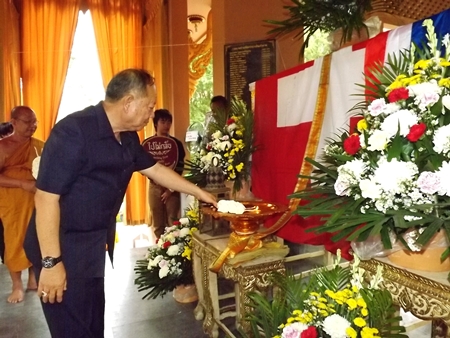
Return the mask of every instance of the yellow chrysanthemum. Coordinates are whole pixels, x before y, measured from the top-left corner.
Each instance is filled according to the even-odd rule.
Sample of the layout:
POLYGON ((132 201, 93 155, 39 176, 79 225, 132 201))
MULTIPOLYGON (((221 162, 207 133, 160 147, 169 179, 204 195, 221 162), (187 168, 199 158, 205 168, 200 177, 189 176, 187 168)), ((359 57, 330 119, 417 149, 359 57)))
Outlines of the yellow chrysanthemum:
POLYGON ((361 311, 361 315, 365 317, 367 317, 369 314, 369 312, 367 308, 362 308, 361 311))
POLYGON ((428 60, 422 59, 420 60, 414 65, 414 69, 426 69, 430 63, 431 61, 432 60, 428 60))
POLYGON ((346 330, 346 335, 351 338, 355 338, 357 337, 357 333, 354 328, 350 327, 349 326, 346 330))
POLYGON ((241 162, 240 164, 236 165, 236 167, 235 167, 238 172, 241 172, 244 166, 245 165, 241 162))
POLYGON ((439 83, 439 86, 443 87, 450 88, 450 78, 444 78, 440 80, 439 79, 438 85, 439 83))
POLYGON ((192 249, 188 248, 190 247, 185 247, 183 254, 182 252, 182 257, 186 257, 189 260, 191 260, 191 257, 192 249))
POLYGON ((375 328, 365 327, 361 330, 361 338, 378 338, 380 337, 376 335, 380 332, 375 328))
POLYGON ((243 131, 242 130, 238 130, 234 133, 237 135, 242 137, 243 135, 243 131))
POLYGON ((361 297, 357 299, 357 304, 358 306, 363 308, 367 308, 367 305, 365 301, 362 297, 361 297))
POLYGON ((354 319, 353 322, 356 326, 361 327, 362 327, 366 326, 366 322, 363 318, 359 317, 358 317, 354 319))
POLYGON ((191 235, 193 235, 191 234, 199 229, 196 227, 192 227, 190 231, 191 235))
POLYGON ((358 121, 357 125, 357 129, 360 133, 361 132, 365 130, 367 130, 368 124, 367 126, 367 121, 364 119, 360 119, 362 120, 358 121))
POLYGON ((295 320, 295 318, 294 317, 290 317, 287 319, 287 323, 290 324, 294 322, 295 320))
POLYGON ((357 306, 357 301, 355 299, 351 298, 346 301, 346 303, 350 310, 352 310, 356 308, 357 306))

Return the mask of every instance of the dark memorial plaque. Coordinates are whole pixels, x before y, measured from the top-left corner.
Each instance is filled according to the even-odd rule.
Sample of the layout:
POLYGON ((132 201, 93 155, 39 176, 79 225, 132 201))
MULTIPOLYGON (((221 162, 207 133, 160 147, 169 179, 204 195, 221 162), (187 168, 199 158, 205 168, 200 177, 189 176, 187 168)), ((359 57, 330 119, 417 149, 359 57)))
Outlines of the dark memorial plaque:
POLYGON ((153 136, 144 140, 142 145, 147 152, 152 155, 154 159, 165 166, 175 170, 178 160, 178 147, 176 141, 169 137, 161 136, 153 136))
POLYGON ((249 84, 268 76, 275 74, 276 70, 275 45, 275 40, 263 40, 259 41, 236 44, 225 45, 225 77, 226 97, 230 98, 237 97, 243 100, 250 108, 251 104, 251 93, 249 89, 249 84))

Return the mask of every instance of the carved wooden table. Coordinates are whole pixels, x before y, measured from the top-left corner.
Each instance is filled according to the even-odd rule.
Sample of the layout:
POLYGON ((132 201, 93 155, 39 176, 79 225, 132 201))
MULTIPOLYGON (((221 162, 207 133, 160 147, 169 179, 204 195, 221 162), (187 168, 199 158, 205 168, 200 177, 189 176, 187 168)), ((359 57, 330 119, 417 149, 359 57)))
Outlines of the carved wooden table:
POLYGON ((384 286, 392 295, 395 303, 405 310, 410 312, 415 316, 424 320, 432 320, 432 337, 445 337, 450 338, 450 331, 448 328, 450 324, 450 284, 447 279, 448 272, 437 273, 425 272, 413 270, 406 270, 396 266, 385 258, 380 259, 378 258, 365 261, 361 261, 360 266, 364 269, 371 275, 376 273, 377 266, 381 265, 383 269, 384 286))
POLYGON ((222 267, 218 274, 210 271, 209 266, 220 254, 227 246, 229 235, 219 236, 213 237, 196 231, 193 235, 193 253, 194 275, 199 297, 198 304, 194 311, 196 320, 203 320, 203 328, 205 333, 214 338, 218 337, 219 333, 219 327, 225 331, 229 336, 234 336, 222 321, 225 316, 221 311, 219 304, 221 297, 218 291, 218 275, 233 281, 234 283, 235 312, 230 313, 236 317, 236 326, 244 330, 244 332, 250 333, 250 327, 248 322, 244 319, 246 314, 250 311, 248 293, 255 290, 264 291, 271 287, 268 278, 272 272, 276 271, 284 273, 285 269, 284 262, 284 257, 280 257, 280 254, 274 255, 267 254, 263 256, 244 263, 236 267, 225 263, 222 267))

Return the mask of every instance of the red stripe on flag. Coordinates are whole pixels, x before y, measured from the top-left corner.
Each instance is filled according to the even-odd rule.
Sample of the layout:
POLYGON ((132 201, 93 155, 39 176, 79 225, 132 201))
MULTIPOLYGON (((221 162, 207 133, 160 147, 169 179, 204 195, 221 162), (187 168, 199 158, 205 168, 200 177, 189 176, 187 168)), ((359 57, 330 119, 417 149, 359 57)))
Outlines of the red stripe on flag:
MULTIPOLYGON (((365 55, 365 60, 364 71, 365 75, 372 79, 375 79, 372 73, 373 68, 375 65, 384 63, 386 49, 386 45, 389 33, 390 32, 384 32, 367 41, 365 55)), ((371 84, 366 78, 366 85, 373 88, 373 84, 371 84)), ((373 91, 366 89, 365 94, 370 95, 373 91)))

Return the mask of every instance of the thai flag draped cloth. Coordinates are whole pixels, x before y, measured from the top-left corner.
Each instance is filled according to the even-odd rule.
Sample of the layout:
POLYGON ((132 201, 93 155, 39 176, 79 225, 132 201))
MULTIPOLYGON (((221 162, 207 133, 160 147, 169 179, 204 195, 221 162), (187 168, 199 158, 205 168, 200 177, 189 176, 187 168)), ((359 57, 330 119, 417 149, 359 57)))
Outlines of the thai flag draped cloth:
MULTIPOLYGON (((354 96, 364 94, 362 88, 356 84, 365 84, 364 74, 368 74, 375 62, 384 62, 389 54, 396 53, 404 49, 409 49, 412 41, 419 45, 426 41, 425 35, 426 31, 422 24, 423 20, 380 34, 373 38, 358 44, 342 49, 331 54, 331 60, 328 67, 326 96, 319 95, 324 68, 324 58, 320 58, 255 82, 255 143, 258 147, 252 158, 252 187, 254 195, 267 201, 283 203, 294 208, 293 201, 287 197, 296 190, 304 188, 296 176, 301 172, 308 173, 303 162, 304 155, 319 159, 327 138, 332 138, 346 130, 352 132, 354 124, 348 112, 355 104, 363 100, 363 96, 354 96), (318 106, 323 107, 318 115, 318 106)), ((330 234, 318 235, 304 230, 319 223, 318 217, 305 219, 294 215, 277 233, 278 236, 292 242, 305 244, 324 245, 330 252, 335 252, 337 248, 341 248, 345 257, 352 258, 345 254, 349 247, 348 242, 332 243, 330 234)), ((450 32, 450 9, 432 17, 437 35, 441 37, 450 32)))

